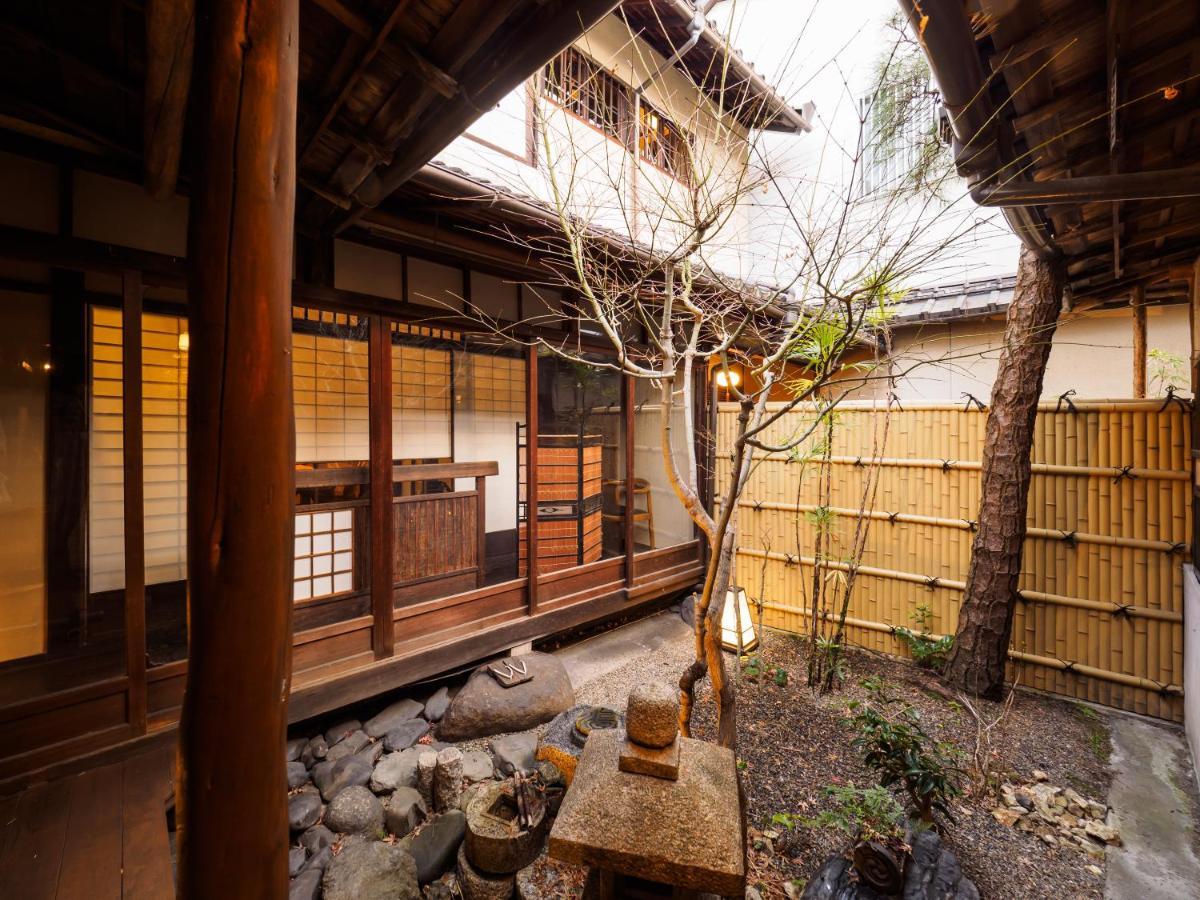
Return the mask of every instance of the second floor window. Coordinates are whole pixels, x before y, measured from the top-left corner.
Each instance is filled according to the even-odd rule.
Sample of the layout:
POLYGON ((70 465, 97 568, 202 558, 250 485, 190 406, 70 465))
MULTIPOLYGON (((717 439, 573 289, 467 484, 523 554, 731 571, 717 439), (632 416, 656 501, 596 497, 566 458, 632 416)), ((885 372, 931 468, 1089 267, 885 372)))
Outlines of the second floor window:
POLYGON ((672 121, 644 102, 639 109, 639 153, 642 159, 667 172, 681 182, 687 182, 689 170, 689 147, 685 135, 672 121))
POLYGON ((942 133, 940 95, 925 79, 905 79, 883 85, 873 96, 863 98, 859 103, 865 124, 862 170, 862 186, 865 193, 898 189, 911 179, 920 180, 920 173, 947 139, 942 133))
POLYGON ((543 92, 547 98, 612 138, 624 142, 623 126, 629 104, 628 89, 600 66, 573 48, 567 48, 547 64, 543 72, 543 92))

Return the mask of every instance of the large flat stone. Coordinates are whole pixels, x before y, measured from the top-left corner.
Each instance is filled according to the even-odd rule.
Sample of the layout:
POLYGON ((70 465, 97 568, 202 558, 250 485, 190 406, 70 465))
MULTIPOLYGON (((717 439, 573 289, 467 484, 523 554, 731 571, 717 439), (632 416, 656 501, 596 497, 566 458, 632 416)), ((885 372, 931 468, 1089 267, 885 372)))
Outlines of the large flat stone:
POLYGON ((424 709, 424 705, 417 701, 406 698, 393 703, 378 714, 367 721, 364 727, 366 734, 373 738, 380 738, 403 723, 420 717, 424 709))
POLYGON ((340 853, 332 858, 324 871, 322 882, 324 900, 419 900, 420 895, 413 858, 401 847, 383 842, 360 839, 346 841, 340 853))
POLYGON ((714 744, 680 737, 680 773, 675 781, 619 771, 618 761, 624 737, 618 730, 596 730, 589 737, 550 836, 549 855, 566 862, 598 867, 692 890, 713 892, 725 896, 742 896, 745 888, 735 754, 714 744))
POLYGON ((469 740, 504 733, 526 731, 550 720, 574 704, 574 692, 565 668, 555 656, 542 653, 532 653, 520 657, 516 662, 525 666, 531 680, 509 688, 501 686, 489 673, 486 665, 474 670, 468 681, 451 702, 439 725, 438 734, 441 739, 451 741, 469 740))

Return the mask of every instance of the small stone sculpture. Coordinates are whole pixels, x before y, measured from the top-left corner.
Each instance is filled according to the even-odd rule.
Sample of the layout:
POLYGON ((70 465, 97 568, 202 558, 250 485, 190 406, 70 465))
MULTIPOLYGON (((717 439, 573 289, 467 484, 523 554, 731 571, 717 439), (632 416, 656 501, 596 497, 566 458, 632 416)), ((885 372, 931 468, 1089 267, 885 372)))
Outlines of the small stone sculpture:
POLYGON ((435 808, 440 812, 458 808, 462 793, 463 775, 463 752, 452 745, 441 750, 436 754, 436 765, 433 782, 435 808))
POLYGON ((619 757, 620 771, 674 780, 678 780, 680 749, 678 730, 679 701, 677 692, 668 685, 661 683, 645 683, 634 688, 629 695, 626 712, 626 738, 619 757))
POLYGON ((427 808, 436 810, 434 799, 434 779, 437 762, 437 753, 432 750, 420 753, 417 763, 417 789, 427 808))

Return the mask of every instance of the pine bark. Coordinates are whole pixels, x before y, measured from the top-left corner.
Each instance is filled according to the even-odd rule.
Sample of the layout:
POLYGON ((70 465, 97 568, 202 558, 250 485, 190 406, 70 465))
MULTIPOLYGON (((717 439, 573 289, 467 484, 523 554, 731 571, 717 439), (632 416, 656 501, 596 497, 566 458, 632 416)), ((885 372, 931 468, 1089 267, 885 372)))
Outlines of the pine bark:
POLYGON ((1041 260, 1027 248, 1022 248, 1013 299, 1008 309, 1003 349, 992 394, 983 453, 981 499, 966 588, 953 649, 943 676, 950 685, 977 696, 994 697, 1001 693, 1021 569, 1031 471, 1031 452, 1034 424, 1046 366, 1061 305, 1066 269, 1060 260, 1041 260))

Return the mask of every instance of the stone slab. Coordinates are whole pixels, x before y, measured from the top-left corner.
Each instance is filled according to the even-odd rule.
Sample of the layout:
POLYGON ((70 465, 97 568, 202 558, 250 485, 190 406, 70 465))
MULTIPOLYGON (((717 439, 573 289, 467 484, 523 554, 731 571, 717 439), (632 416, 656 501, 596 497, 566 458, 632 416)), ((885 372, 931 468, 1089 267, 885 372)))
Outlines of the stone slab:
POLYGON ((591 732, 550 836, 550 856, 573 864, 594 866, 692 890, 709 891, 725 896, 740 896, 746 891, 735 757, 731 750, 698 740, 680 738, 679 780, 652 778, 619 770, 619 756, 625 737, 616 729, 591 732))
POLYGON ((645 747, 627 739, 622 744, 618 763, 619 769, 623 772, 673 780, 678 780, 680 765, 680 741, 677 739, 667 747, 659 748, 645 747))

